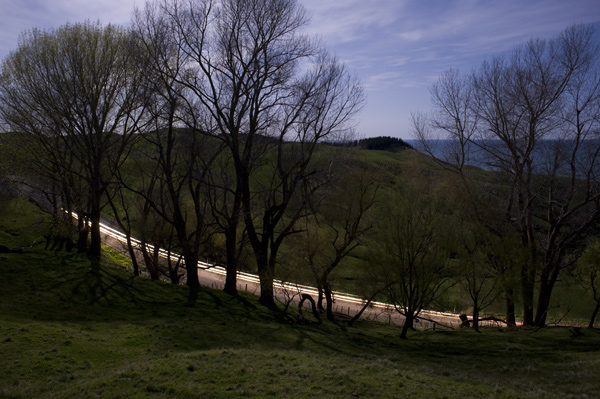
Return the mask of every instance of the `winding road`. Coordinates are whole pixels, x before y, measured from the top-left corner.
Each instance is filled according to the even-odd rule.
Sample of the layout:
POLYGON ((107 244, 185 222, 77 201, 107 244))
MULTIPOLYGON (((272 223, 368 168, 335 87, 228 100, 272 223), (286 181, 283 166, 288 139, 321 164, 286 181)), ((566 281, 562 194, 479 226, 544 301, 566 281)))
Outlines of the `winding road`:
MULTIPOLYGON (((315 297, 319 294, 315 287, 274 280, 274 288, 277 299, 283 303, 289 300, 294 304, 298 304, 302 294, 308 294, 315 297)), ((380 302, 373 302, 367 307, 360 318, 398 325, 403 325, 404 318, 394 309, 392 305, 380 302)), ((420 320, 416 321, 416 327, 425 329, 446 328, 458 328, 460 324, 459 314, 430 311, 422 311, 420 316, 429 320, 420 320)), ((198 275, 201 284, 212 288, 220 289, 224 287, 226 272, 224 267, 204 262, 198 262, 198 275)), ((365 304, 363 299, 354 295, 334 291, 334 312, 352 317, 358 313, 365 304)), ((101 232, 103 236, 103 242, 119 252, 126 253, 126 235, 105 223, 101 223, 101 232)), ((238 290, 245 291, 258 295, 260 291, 259 279, 257 275, 242 272, 238 272, 237 280, 238 290)), ((169 253, 165 250, 159 249, 161 256, 165 257, 170 256, 172 260, 176 261, 180 258, 179 254, 169 253)), ((142 242, 132 237, 132 242, 139 247, 142 242)))

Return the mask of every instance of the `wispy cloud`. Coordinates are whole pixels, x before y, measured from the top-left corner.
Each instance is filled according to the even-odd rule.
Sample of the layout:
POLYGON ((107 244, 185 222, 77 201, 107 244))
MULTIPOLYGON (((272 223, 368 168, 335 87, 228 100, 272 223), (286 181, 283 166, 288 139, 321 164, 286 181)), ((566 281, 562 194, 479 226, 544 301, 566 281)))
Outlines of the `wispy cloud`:
POLYGON ((56 0, 52 1, 42 0, 0 0, 0 40, 0 56, 4 56, 10 50, 16 47, 17 39, 22 32, 34 28, 46 29, 63 25, 68 22, 72 23, 87 20, 99 20, 104 23, 114 23, 125 24, 130 20, 135 3, 143 4, 143 0, 108 0, 98 1, 76 0, 56 0))
POLYGON ((537 0, 524 2, 520 0, 487 1, 471 0, 429 1, 424 2, 388 0, 331 2, 319 0, 303 0, 304 5, 313 16, 311 31, 319 33, 334 50, 343 54, 342 58, 362 75, 366 88, 373 90, 393 84, 404 86, 409 80, 411 85, 430 84, 431 77, 450 67, 471 68, 492 54, 507 50, 531 37, 546 37, 555 36, 569 24, 575 22, 592 22, 600 20, 600 7, 596 0, 576 0, 569 2, 558 0, 537 0), (407 79, 414 74, 420 76, 419 80, 407 79))
MULTIPOLYGON (((359 75, 368 93, 370 105, 365 110, 364 121, 376 122, 380 132, 386 119, 381 113, 368 116, 369 112, 396 109, 386 135, 394 130, 407 131, 399 126, 399 118, 410 111, 405 109, 427 99, 429 86, 443 70, 454 66, 466 72, 494 54, 505 51, 533 37, 554 37, 572 23, 597 23, 600 30, 600 2, 596 0, 421 0, 298 0, 313 18, 307 29, 308 33, 321 36, 326 46, 349 66, 350 70, 359 75)), ((16 48, 19 32, 34 27, 47 28, 84 20, 99 20, 104 23, 127 23, 131 18, 134 5, 143 6, 146 0, 0 0, 0 58, 6 56, 9 50, 16 48)), ((368 132, 371 127, 361 124, 361 128, 368 132)))
POLYGON ((311 24, 309 28, 310 32, 323 36, 330 45, 336 46, 345 43, 367 39, 372 39, 373 34, 380 33, 396 23, 404 2, 400 0, 373 0, 366 2, 362 0, 329 1, 317 0, 305 0, 302 1, 312 18, 311 24))

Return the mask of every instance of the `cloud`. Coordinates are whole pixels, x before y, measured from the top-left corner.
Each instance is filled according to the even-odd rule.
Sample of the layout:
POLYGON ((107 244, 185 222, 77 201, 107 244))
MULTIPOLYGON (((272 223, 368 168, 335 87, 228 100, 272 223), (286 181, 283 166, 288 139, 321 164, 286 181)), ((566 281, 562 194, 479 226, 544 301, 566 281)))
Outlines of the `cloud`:
POLYGON ((135 4, 143 5, 145 0, 100 0, 91 2, 87 0, 0 0, 0 27, 0 58, 4 58, 12 50, 16 48, 20 34, 25 31, 33 28, 48 29, 58 27, 68 23, 82 22, 86 20, 99 21, 104 24, 110 23, 127 24, 131 18, 135 4))
POLYGON ((397 36, 401 41, 412 42, 416 42, 420 41, 423 37, 424 33, 422 29, 421 29, 416 30, 403 32, 400 32, 397 36))
POLYGON ((341 44, 373 38, 373 34, 377 34, 394 25, 403 6, 403 0, 373 0, 366 2, 362 0, 329 1, 317 0, 304 0, 302 2, 312 18, 308 31, 324 37, 328 44, 335 46, 341 44))
MULTIPOLYGON (((494 54, 508 50, 532 37, 555 37, 570 24, 579 22, 600 24, 600 2, 596 0, 426 0, 298 0, 306 9, 312 19, 306 30, 308 34, 320 36, 327 47, 349 66, 350 71, 359 75, 369 94, 369 103, 384 104, 388 108, 414 106, 419 89, 425 93, 421 98, 428 98, 427 87, 446 69, 454 67, 466 72, 494 54)), ((0 0, 0 58, 17 46, 17 38, 22 31, 34 27, 48 28, 88 19, 121 24, 130 21, 134 5, 143 6, 146 0, 13 0, 0 0)), ((375 118, 365 116, 365 120, 378 120, 379 127, 385 123, 381 115, 375 118)), ((396 115, 389 131, 396 129, 399 121, 396 115)))
MULTIPOLYGON (((600 20, 600 4, 591 0, 578 0, 567 2, 555 0, 538 0, 525 2, 514 0, 493 1, 457 0, 443 3, 444 5, 431 10, 424 7, 414 7, 410 9, 410 17, 404 17, 400 22, 401 27, 396 34, 396 41, 399 46, 434 46, 439 54, 452 52, 455 58, 476 55, 486 56, 491 53, 506 50, 532 37, 553 37, 572 23, 577 22, 592 23, 600 20)), ((406 50, 415 49, 410 47, 406 50)))

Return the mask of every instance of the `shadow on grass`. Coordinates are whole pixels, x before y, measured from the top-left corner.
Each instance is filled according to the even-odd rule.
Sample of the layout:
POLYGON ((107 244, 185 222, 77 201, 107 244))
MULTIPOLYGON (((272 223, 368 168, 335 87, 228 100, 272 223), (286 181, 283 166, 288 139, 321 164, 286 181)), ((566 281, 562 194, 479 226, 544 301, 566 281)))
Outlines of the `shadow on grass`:
POLYGON ((208 290, 201 287, 188 287, 188 293, 187 300, 185 306, 190 308, 196 307, 199 300, 199 294, 202 293, 207 295, 211 298, 214 303, 214 309, 218 309, 222 306, 222 302, 220 298, 212 292, 208 290))
POLYGON ((139 304, 140 300, 144 297, 144 291, 136 288, 134 283, 135 277, 131 276, 126 279, 107 272, 103 269, 100 259, 93 257, 89 257, 89 267, 87 271, 81 275, 73 288, 72 292, 74 299, 80 298, 89 304, 95 304, 102 303, 108 305, 125 302, 135 304, 139 304))
POLYGON ((236 302, 240 304, 246 309, 250 309, 254 310, 257 309, 257 306, 251 302, 249 300, 238 294, 231 296, 236 302))

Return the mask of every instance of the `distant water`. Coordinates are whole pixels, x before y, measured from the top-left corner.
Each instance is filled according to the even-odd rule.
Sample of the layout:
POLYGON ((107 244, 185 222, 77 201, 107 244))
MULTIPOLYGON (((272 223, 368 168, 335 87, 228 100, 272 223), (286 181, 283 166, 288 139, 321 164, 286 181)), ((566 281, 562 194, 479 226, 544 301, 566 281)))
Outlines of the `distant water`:
MULTIPOLYGON (((574 142, 566 140, 541 140, 531 155, 533 168, 536 173, 547 173, 558 164, 559 174, 567 174, 570 170, 569 161, 574 148, 574 142)), ((498 140, 490 140, 468 144, 465 153, 465 164, 478 167, 487 170, 506 170, 506 166, 499 165, 498 157, 492 156, 489 151, 484 150, 483 147, 491 149, 497 154, 503 154, 503 158, 511 159, 503 144, 498 140)), ((437 158, 450 163, 456 163, 457 156, 460 152, 456 140, 433 140, 428 142, 431 153, 437 158)), ((600 140, 589 140, 576 152, 576 162, 580 168, 598 162, 595 158, 597 156, 596 151, 600 146, 600 140)), ((425 152, 423 144, 417 140, 404 140, 418 151, 425 152)))
MULTIPOLYGON (((456 163, 457 157, 459 150, 455 140, 430 140, 427 144, 433 156, 441 160, 451 163, 456 163)), ((480 148, 480 146, 470 144, 467 149, 465 157, 465 164, 482 168, 488 170, 496 169, 491 164, 488 154, 480 148)), ((427 153, 422 142, 418 140, 404 140, 416 150, 425 153, 427 153)))

